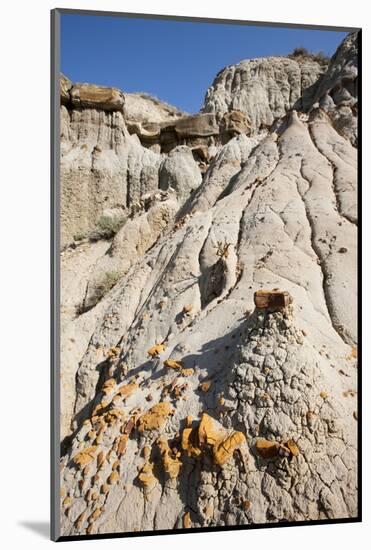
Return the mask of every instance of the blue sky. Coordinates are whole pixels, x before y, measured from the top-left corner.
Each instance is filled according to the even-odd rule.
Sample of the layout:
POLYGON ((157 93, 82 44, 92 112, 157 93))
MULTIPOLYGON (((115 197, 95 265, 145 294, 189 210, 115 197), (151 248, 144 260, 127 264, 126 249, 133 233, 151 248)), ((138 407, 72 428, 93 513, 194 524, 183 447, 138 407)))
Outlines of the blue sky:
POLYGON ((243 59, 272 55, 285 55, 298 46, 303 46, 312 51, 322 51, 328 55, 332 55, 341 41, 346 36, 345 32, 268 27, 161 20, 152 20, 117 17, 63 14, 61 18, 61 71, 75 82, 87 82, 117 87, 127 92, 143 91, 152 94, 190 113, 198 111, 202 105, 205 93, 218 71, 227 65, 234 64, 243 59))

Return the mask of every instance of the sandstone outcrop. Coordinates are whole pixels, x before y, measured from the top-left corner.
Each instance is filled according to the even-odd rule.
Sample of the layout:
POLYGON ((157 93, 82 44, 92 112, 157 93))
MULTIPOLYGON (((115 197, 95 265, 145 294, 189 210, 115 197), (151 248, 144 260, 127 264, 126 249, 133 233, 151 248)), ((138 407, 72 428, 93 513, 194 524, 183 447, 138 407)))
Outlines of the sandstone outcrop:
MULTIPOLYGON (((316 61, 275 58, 248 61, 221 71, 207 95, 204 114, 172 120, 126 120, 124 111, 68 106, 62 98, 62 232, 67 245, 77 230, 94 230, 102 215, 121 220, 116 235, 76 240, 62 251, 62 388, 61 531, 65 535, 124 532, 356 517, 357 504, 357 156, 354 125, 348 133, 339 128, 335 114, 322 100, 338 83, 351 87, 346 75, 355 68, 355 36, 346 37, 327 69, 316 61), (151 129, 157 151, 144 146, 143 128, 151 129), (169 148, 165 153, 160 135, 167 136, 169 148)), ((73 84, 63 80, 66 95, 73 84)))

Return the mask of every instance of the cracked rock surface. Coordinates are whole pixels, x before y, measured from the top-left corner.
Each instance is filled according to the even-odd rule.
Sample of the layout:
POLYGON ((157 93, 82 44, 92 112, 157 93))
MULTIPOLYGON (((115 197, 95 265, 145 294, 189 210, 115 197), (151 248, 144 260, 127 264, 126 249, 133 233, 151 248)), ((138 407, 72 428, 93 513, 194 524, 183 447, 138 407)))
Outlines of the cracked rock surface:
MULTIPOLYGON (((341 131, 335 114, 319 100, 337 86, 350 88, 350 71, 354 82, 355 35, 348 35, 327 67, 280 58, 244 61, 219 73, 205 98, 206 111, 220 114, 237 109, 249 116, 252 130, 229 136, 226 143, 207 144, 207 165, 200 168, 189 145, 178 145, 166 153, 146 149, 126 125, 135 121, 136 105, 132 101, 130 122, 123 106, 113 111, 111 103, 92 109, 90 101, 118 101, 119 92, 84 96, 88 106, 76 109, 67 102, 73 84, 64 78, 61 112, 62 150, 62 233, 64 237, 61 264, 61 531, 63 535, 123 532, 355 517, 357 513, 357 161, 355 125, 341 131), (293 304, 274 309, 255 308, 254 292, 266 289, 287 291, 293 304), (100 216, 121 220, 113 235, 95 235, 100 216), (73 239, 76 232, 84 233, 83 238, 73 239)), ((147 121, 184 114, 151 105, 142 111, 147 121)))

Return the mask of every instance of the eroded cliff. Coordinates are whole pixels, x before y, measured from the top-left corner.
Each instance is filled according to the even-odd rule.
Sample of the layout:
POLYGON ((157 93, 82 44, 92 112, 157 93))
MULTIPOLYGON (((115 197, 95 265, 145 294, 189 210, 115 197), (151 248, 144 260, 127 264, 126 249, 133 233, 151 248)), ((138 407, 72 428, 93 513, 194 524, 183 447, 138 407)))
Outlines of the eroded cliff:
POLYGON ((204 112, 192 117, 161 104, 151 120, 152 103, 139 119, 121 91, 88 89, 62 80, 62 236, 62 416, 61 503, 62 531, 64 535, 349 517, 357 515, 357 391, 357 259, 356 34, 346 38, 327 67, 316 62, 279 58, 245 61, 220 73, 207 93, 204 112), (257 307, 256 293, 262 289, 286 291, 292 300, 277 308, 257 307), (351 109, 352 119, 344 115, 344 108, 351 109))

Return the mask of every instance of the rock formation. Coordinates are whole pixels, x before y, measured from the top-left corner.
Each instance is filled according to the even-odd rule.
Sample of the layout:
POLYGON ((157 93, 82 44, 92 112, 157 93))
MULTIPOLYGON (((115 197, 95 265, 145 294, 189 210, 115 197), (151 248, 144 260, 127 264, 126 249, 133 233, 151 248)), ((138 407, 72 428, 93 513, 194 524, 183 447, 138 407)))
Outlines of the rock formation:
POLYGON ((327 66, 311 59, 270 58, 246 61, 221 71, 206 95, 203 112, 191 116, 145 96, 134 97, 116 90, 75 84, 61 77, 61 255, 61 433, 61 534, 71 535, 357 517, 357 143, 356 122, 357 37, 354 33, 345 39, 327 66))

